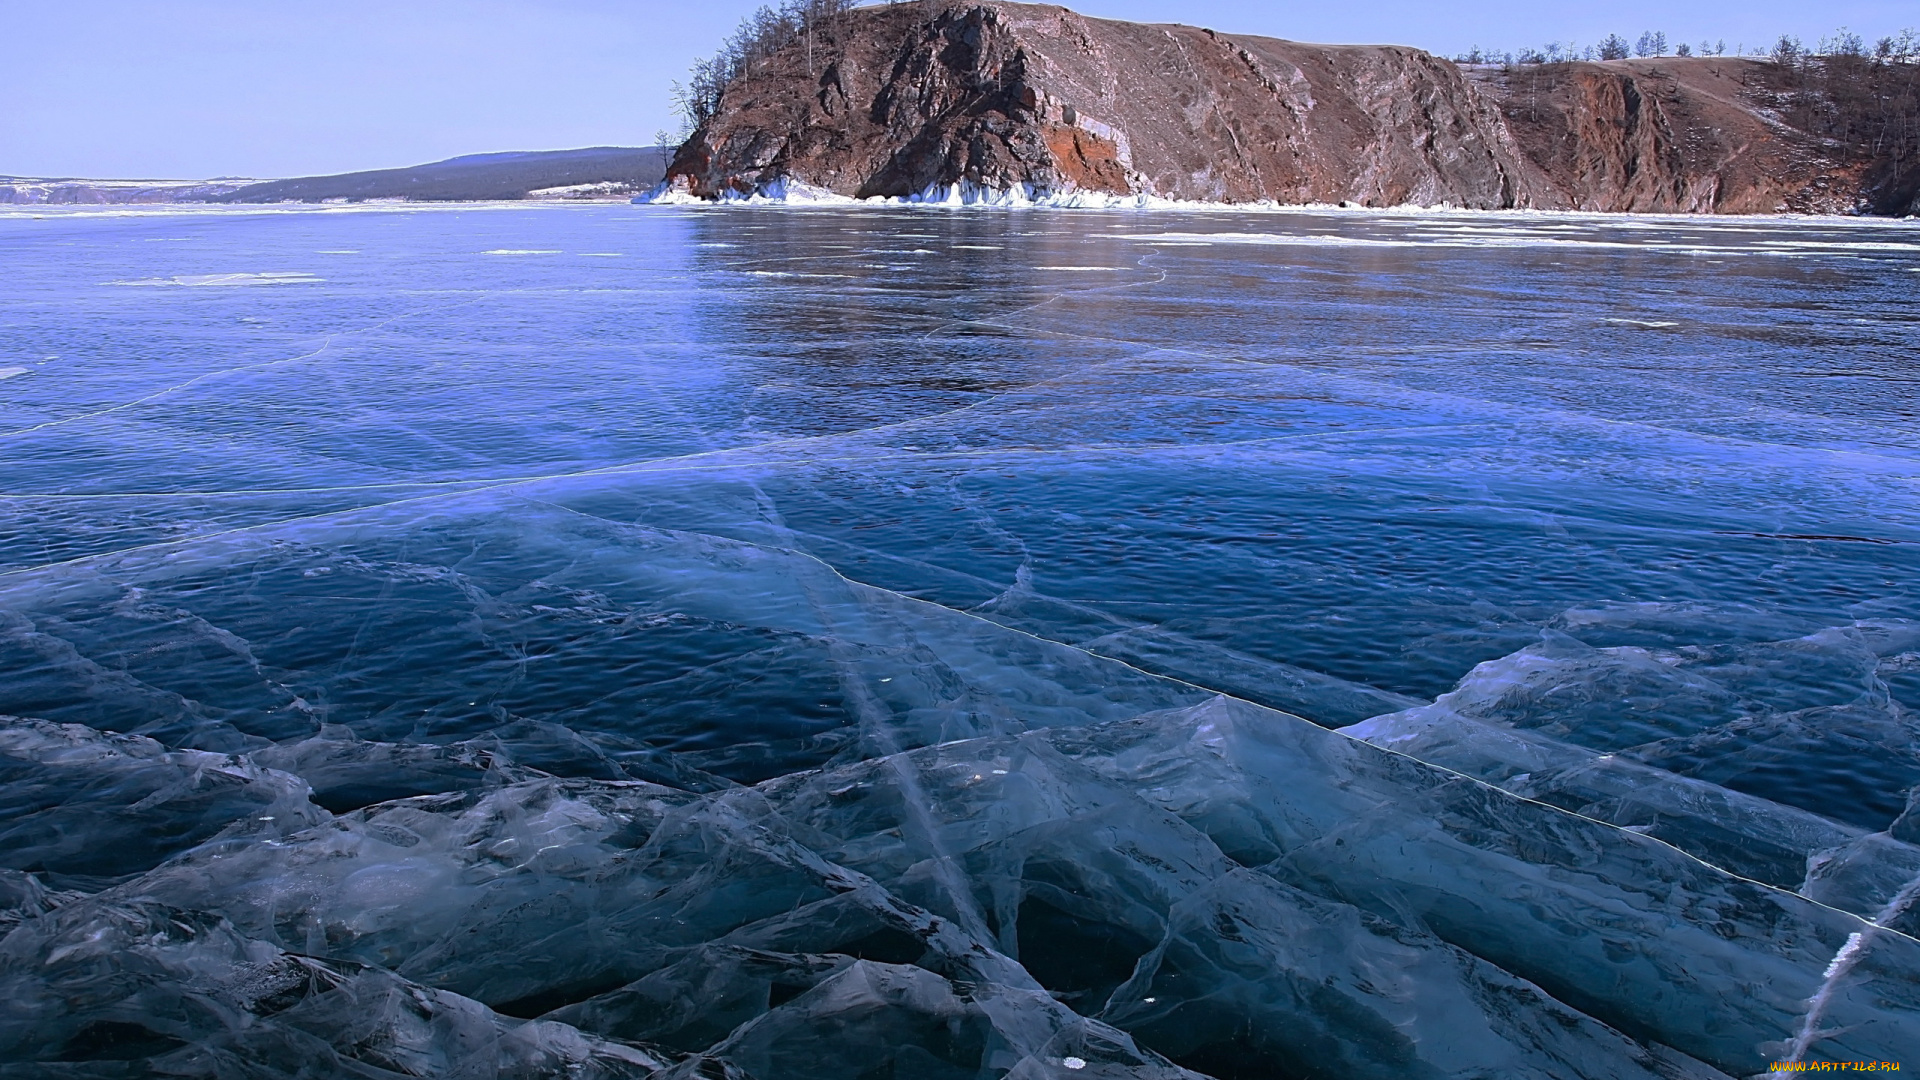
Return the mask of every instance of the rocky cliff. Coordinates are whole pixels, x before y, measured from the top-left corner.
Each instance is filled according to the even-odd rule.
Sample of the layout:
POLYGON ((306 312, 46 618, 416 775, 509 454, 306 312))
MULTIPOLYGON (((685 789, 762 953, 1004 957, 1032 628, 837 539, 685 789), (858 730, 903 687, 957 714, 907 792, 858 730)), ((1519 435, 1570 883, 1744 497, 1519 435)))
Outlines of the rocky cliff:
POLYGON ((1757 62, 1715 58, 1560 63, 1503 71, 1467 68, 1406 47, 1313 45, 1192 28, 1094 19, 1048 4, 920 1, 855 10, 814 37, 759 61, 727 87, 713 116, 681 147, 667 174, 671 187, 703 197, 752 192, 784 178, 855 197, 911 195, 935 186, 968 183, 999 191, 1144 193, 1176 199, 1660 212, 1886 211, 1886 193, 1867 190, 1863 166, 1837 164, 1820 144, 1773 118, 1748 92, 1757 62))

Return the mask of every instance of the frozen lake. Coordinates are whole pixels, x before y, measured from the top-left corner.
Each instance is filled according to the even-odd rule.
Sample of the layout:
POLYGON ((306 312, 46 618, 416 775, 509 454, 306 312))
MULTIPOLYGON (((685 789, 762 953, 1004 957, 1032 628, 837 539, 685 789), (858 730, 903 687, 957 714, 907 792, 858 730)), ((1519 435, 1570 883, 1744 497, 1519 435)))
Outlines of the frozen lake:
POLYGON ((0 834, 0 1061, 135 1062, 188 1075, 277 1075, 308 1059, 344 1075, 437 1074, 810 1077, 1594 1077, 1751 1075, 1772 1061, 1920 1059, 1920 228, 1884 221, 1452 214, 657 208, 624 206, 0 212, 0 715, 0 834))

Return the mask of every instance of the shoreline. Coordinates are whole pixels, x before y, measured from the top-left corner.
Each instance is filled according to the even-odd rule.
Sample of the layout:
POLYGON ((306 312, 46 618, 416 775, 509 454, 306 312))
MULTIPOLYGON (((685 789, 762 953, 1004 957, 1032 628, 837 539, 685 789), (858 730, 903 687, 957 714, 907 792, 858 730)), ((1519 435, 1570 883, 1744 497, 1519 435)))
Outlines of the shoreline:
POLYGON ((1667 213, 1524 208, 1478 209, 1411 203, 1380 207, 1318 203, 1235 203, 1168 200, 1150 196, 1100 196, 1097 200, 1079 192, 1067 198, 1026 201, 947 201, 897 197, 773 199, 762 194, 714 201, 687 197, 670 199, 514 200, 455 202, 368 201, 357 203, 302 203, 0 204, 0 221, 96 218, 149 218, 224 215, 335 214, 594 209, 630 206, 644 211, 937 212, 1039 211, 1119 213, 1146 215, 1302 215, 1336 217, 1439 217, 1476 220, 1619 222, 1797 224, 1906 229, 1920 225, 1920 216, 1896 217, 1865 214, 1812 214, 1789 212, 1758 214, 1667 213))
POLYGON ((1458 207, 1446 203, 1432 204, 1404 203, 1391 206, 1368 206, 1352 203, 1285 203, 1269 200, 1242 203, 1171 199, 1145 193, 1125 194, 1091 191, 1037 193, 1029 184, 1006 190, 985 187, 964 181, 948 185, 933 185, 913 195, 853 198, 807 184, 781 180, 748 194, 706 200, 662 183, 649 193, 631 199, 633 205, 705 208, 786 208, 939 209, 1022 210, 1029 209, 1217 213, 1300 213, 1499 216, 1545 216, 1598 219, 1642 218, 1669 221, 1734 220, 1920 222, 1920 214, 1900 217, 1862 213, 1816 214, 1781 210, 1762 214, 1676 213, 1511 207, 1494 209, 1458 207))

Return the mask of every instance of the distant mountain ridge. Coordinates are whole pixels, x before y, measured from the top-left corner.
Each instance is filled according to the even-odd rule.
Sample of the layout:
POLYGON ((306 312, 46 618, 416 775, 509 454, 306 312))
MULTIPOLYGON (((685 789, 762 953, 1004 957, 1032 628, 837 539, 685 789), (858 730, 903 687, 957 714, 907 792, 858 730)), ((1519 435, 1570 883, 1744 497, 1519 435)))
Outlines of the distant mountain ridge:
POLYGON ((652 188, 663 178, 671 151, 661 147, 595 147, 557 151, 497 152, 466 155, 417 166, 308 177, 268 180, 240 177, 220 177, 207 180, 146 180, 0 176, 0 205, 133 205, 190 203, 263 203, 392 200, 419 201, 508 201, 535 198, 580 199, 623 197, 652 188))
POLYGON ((519 200, 531 197, 574 198, 623 195, 645 190, 661 180, 669 158, 669 149, 658 147, 594 147, 570 150, 473 154, 412 167, 286 179, 254 184, 212 197, 208 201, 229 203, 319 202, 400 199, 410 201, 472 201, 519 200))
POLYGON ((985 0, 926 0, 853 9, 731 72, 668 170, 668 192, 715 199, 804 185, 858 198, 913 196, 955 187, 1059 195, 1083 192, 1225 202, 1403 204, 1666 213, 1916 213, 1920 204, 1915 168, 1874 158, 1873 146, 1815 136, 1782 121, 1805 91, 1776 92, 1764 61, 1714 57, 1552 63, 1509 71, 1469 68, 1409 47, 1326 45, 1087 17, 1058 6, 985 0))
POLYGON ((205 202, 243 187, 261 182, 252 178, 223 177, 203 180, 121 179, 110 180, 64 177, 32 177, 0 176, 0 205, 134 205, 205 202))

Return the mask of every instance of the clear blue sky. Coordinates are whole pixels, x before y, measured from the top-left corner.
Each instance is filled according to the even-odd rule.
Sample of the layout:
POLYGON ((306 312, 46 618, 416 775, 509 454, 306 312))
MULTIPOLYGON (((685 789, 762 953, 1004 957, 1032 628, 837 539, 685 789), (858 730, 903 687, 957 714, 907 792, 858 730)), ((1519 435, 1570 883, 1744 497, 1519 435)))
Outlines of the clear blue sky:
MULTIPOLYGON (((479 151, 647 144, 668 121, 667 85, 758 4, 753 0, 25 0, 0 0, 0 174, 108 177, 284 176, 397 166, 479 151)), ((1473 45, 1506 48, 1659 29, 1673 41, 1724 37, 1730 49, 1794 32, 1810 42, 1844 24, 1870 40, 1920 21, 1920 6, 1909 0, 1720 0, 1712 3, 1630 0, 1580 6, 1499 0, 1468 4, 1388 0, 1279 4, 1240 0, 1083 0, 1071 6, 1091 15, 1198 24, 1222 30, 1318 41, 1403 43, 1453 55, 1473 45)))

